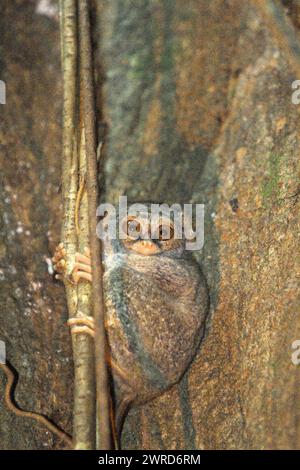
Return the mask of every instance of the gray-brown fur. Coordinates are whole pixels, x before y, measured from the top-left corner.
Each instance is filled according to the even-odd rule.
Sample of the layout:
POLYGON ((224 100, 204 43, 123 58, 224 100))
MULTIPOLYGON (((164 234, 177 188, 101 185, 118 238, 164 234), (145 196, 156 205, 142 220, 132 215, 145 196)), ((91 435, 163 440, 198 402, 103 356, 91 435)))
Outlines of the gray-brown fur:
POLYGON ((130 244, 136 241, 113 240, 104 242, 105 273, 104 277, 106 300, 107 330, 109 343, 113 360, 126 373, 126 381, 113 371, 113 375, 117 405, 122 402, 139 404, 145 402, 158 395, 179 381, 191 362, 199 346, 203 333, 205 319, 208 309, 208 293, 206 281, 198 265, 191 254, 183 249, 186 240, 168 240, 159 253, 148 256, 134 252, 130 244), (173 244, 177 248, 173 250, 173 244))

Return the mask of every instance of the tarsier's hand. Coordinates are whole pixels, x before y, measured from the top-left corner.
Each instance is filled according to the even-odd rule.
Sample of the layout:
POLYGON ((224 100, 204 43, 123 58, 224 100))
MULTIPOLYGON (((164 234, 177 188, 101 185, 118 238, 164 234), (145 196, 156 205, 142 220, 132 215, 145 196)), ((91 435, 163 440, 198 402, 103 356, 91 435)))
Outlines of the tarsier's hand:
MULTIPOLYGON (((75 261, 73 269, 71 275, 71 279, 74 283, 78 283, 81 278, 90 282, 92 281, 91 269, 91 265, 90 250, 87 248, 84 249, 84 254, 79 253, 75 253, 75 261)), ((65 261, 66 251, 62 242, 56 247, 54 255, 52 259, 53 265, 56 272, 55 278, 62 281, 66 273, 66 259, 65 261)))
POLYGON ((66 269, 66 262, 65 258, 66 252, 63 243, 61 243, 56 247, 54 255, 52 258, 53 266, 56 273, 55 278, 59 280, 63 280, 64 275, 65 277, 66 269))
POLYGON ((78 253, 75 254, 75 262, 72 274, 73 278, 76 283, 81 279, 88 280, 86 281, 92 282, 91 265, 90 250, 87 248, 84 249, 84 254, 78 253))
MULTIPOLYGON (((81 278, 90 282, 92 281, 91 273, 91 267, 90 250, 87 248, 83 249, 85 254, 75 253, 75 262, 70 277, 66 275, 66 251, 62 242, 56 248, 52 260, 54 268, 56 272, 55 278, 61 280, 67 279, 71 284, 77 284, 81 278)), ((70 318, 69 317, 68 324, 72 329, 71 330, 72 334, 83 333, 87 333, 94 337, 94 322, 92 317, 80 317, 70 318)))

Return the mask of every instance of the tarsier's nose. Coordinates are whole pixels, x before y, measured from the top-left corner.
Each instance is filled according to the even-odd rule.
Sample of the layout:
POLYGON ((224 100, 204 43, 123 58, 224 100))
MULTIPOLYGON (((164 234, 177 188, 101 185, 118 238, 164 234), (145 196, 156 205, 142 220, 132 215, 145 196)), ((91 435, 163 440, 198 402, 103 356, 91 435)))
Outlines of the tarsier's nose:
POLYGON ((137 240, 131 247, 133 250, 141 254, 146 255, 150 255, 155 254, 160 252, 158 245, 151 240, 137 240))
POLYGON ((147 247, 149 247, 154 243, 150 240, 141 240, 140 242, 142 246, 147 247))

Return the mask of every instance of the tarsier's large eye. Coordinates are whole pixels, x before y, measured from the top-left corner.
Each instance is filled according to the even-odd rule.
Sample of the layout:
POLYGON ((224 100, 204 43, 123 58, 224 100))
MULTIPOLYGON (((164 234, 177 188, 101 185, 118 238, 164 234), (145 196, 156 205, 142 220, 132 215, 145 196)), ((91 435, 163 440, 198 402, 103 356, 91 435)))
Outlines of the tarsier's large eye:
POLYGON ((161 225, 159 226, 158 235, 159 240, 163 240, 161 241, 172 239, 174 235, 174 230, 172 226, 170 225, 168 225, 164 224, 166 225, 161 225))
POLYGON ((141 231, 141 225, 139 221, 135 219, 127 219, 125 222, 123 229, 127 235, 129 237, 134 239, 138 238, 141 231))

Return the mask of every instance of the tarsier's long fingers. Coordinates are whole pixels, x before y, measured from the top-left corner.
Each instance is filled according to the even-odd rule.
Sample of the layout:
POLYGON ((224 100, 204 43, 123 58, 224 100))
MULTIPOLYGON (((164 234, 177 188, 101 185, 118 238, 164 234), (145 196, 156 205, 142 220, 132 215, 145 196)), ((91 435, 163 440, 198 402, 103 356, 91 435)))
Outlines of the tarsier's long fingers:
POLYGON ((87 247, 85 247, 84 250, 84 252, 86 255, 87 256, 90 258, 91 254, 90 253, 90 249, 87 247))
POLYGON ((75 262, 73 272, 73 277, 75 281, 76 282, 77 282, 81 279, 88 280, 86 281, 92 282, 92 274, 91 276, 92 271, 91 267, 90 250, 87 248, 84 249, 85 254, 77 253, 75 255, 75 262))
POLYGON ((79 263, 83 263, 84 266, 86 266, 91 269, 91 261, 89 257, 79 253, 76 253, 75 256, 75 261, 79 263))
POLYGON ((73 272, 73 278, 76 284, 81 279, 88 280, 86 281, 92 282, 92 275, 86 272, 80 271, 75 271, 77 272, 73 272))
POLYGON ((65 262, 65 258, 64 260, 65 254, 65 250, 63 250, 63 251, 59 253, 55 253, 55 254, 52 259, 52 261, 54 264, 55 265, 59 265, 62 263, 60 262, 65 262))
POLYGON ((63 275, 65 274, 66 268, 66 260, 65 262, 66 251, 62 242, 56 247, 54 255, 52 258, 53 265, 55 270, 57 274, 55 276, 56 279, 63 280, 63 275))
POLYGON ((65 250, 64 245, 63 243, 58 243, 60 244, 56 247, 55 252, 53 258, 54 259, 59 259, 66 254, 65 250))
MULTIPOLYGON (((72 277, 75 283, 78 283, 80 279, 83 279, 92 282, 91 269, 91 265, 90 252, 89 248, 84 248, 84 254, 78 253, 75 254, 75 262, 74 267, 72 273, 72 277)), ((59 280, 63 280, 66 272, 66 259, 65 261, 66 251, 62 242, 56 247, 54 255, 52 259, 53 265, 56 272, 55 278, 59 280)))
POLYGON ((87 273, 91 273, 91 266, 80 262, 75 262, 74 266, 74 270, 75 272, 80 271, 86 272, 87 273))

